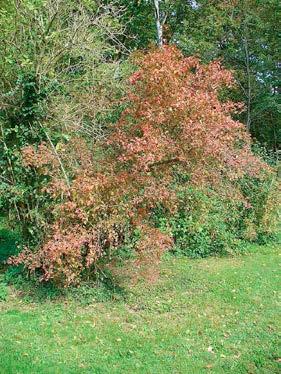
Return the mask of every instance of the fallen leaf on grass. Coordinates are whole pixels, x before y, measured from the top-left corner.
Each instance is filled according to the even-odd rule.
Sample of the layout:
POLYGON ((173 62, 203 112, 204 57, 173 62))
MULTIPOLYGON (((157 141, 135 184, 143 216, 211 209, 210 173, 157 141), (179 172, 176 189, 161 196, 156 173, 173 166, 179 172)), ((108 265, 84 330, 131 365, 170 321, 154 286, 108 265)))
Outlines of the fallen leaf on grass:
POLYGON ((207 350, 209 352, 213 354, 214 354, 213 347, 209 346, 207 350))
POLYGON ((213 367, 213 365, 211 364, 207 364, 207 365, 203 367, 207 369, 212 369, 213 367))

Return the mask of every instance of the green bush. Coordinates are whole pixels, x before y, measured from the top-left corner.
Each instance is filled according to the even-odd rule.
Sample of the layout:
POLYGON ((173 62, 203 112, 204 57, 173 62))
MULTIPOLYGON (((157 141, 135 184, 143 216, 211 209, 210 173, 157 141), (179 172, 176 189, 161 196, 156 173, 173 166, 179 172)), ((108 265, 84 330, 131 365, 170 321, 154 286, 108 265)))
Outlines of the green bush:
POLYGON ((19 233, 19 229, 16 229, 12 231, 10 227, 8 226, 7 222, 4 218, 0 217, 0 266, 11 256, 17 254, 19 251, 19 246, 21 243, 21 238, 19 233))
POLYGON ((248 201, 248 209, 243 209, 241 212, 241 219, 240 217, 241 225, 241 234, 244 240, 255 241, 262 244, 275 237, 278 230, 278 225, 280 221, 280 205, 281 201, 280 194, 280 183, 277 177, 273 175, 273 177, 262 180, 251 178, 244 178, 241 182, 241 188, 243 192, 247 197, 248 201))
POLYGON ((154 217, 157 226, 171 234, 175 243, 173 250, 176 253, 181 253, 191 257, 204 257, 215 254, 219 255, 229 253, 238 245, 239 241, 235 234, 235 226, 237 219, 237 210, 233 210, 233 214, 229 217, 227 202, 217 196, 211 191, 196 190, 195 188, 187 188, 180 193, 178 197, 180 202, 177 210, 172 216, 166 215, 164 211, 159 209, 155 212, 154 217))
POLYGON ((243 193, 243 200, 230 199, 209 190, 201 190, 194 188, 186 188, 178 194, 179 204, 175 213, 171 216, 160 207, 154 212, 153 218, 155 223, 162 231, 170 233, 174 240, 173 252, 182 254, 192 257, 204 257, 212 255, 222 255, 242 250, 243 246, 246 242, 254 242, 263 243, 274 238, 277 232, 280 212, 280 185, 275 177, 270 176, 260 180, 253 178, 245 178, 238 182, 243 193))

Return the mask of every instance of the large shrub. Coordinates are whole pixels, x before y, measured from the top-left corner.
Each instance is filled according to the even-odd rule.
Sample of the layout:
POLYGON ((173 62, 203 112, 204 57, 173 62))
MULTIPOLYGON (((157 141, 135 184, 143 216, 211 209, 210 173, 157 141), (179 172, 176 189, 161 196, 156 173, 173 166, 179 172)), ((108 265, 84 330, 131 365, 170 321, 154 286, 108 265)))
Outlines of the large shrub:
MULTIPOLYGON (((41 279, 46 280, 52 279, 65 285, 79 281, 79 277, 86 271, 96 271, 106 263, 114 264, 114 258, 127 239, 137 234, 137 239, 131 249, 136 255, 135 260, 129 263, 132 270, 157 264, 164 250, 172 246, 173 234, 169 230, 161 231, 155 221, 155 212, 160 209, 173 219, 172 225, 189 226, 189 241, 194 240, 194 247, 199 247, 203 241, 208 254, 234 236, 227 229, 227 220, 220 217, 221 211, 215 206, 223 201, 231 201, 233 206, 249 204, 240 183, 246 177, 262 181, 271 173, 270 168, 259 158, 252 153, 250 137, 242 124, 232 119, 231 114, 241 109, 241 105, 230 102, 221 102, 218 97, 221 87, 233 85, 232 74, 216 62, 204 66, 194 57, 185 58, 175 47, 163 47, 138 58, 139 69, 131 77, 126 108, 117 124, 113 126, 107 140, 96 142, 95 150, 89 149, 88 144, 79 137, 54 150, 49 144, 43 143, 38 147, 29 146, 22 149, 23 163, 28 170, 35 170, 51 179, 43 191, 52 197, 54 203, 50 210, 52 222, 48 227, 48 231, 40 246, 34 251, 27 249, 9 262, 16 264, 23 263, 29 270, 41 273, 41 279), (190 225, 181 221, 183 212, 194 211, 190 225), (59 169, 62 162, 71 177, 67 182, 59 169), (201 211, 208 211, 200 222, 201 211), (188 195, 188 189, 196 192, 188 195)), ((227 209, 233 208, 225 206, 225 216, 227 209)))

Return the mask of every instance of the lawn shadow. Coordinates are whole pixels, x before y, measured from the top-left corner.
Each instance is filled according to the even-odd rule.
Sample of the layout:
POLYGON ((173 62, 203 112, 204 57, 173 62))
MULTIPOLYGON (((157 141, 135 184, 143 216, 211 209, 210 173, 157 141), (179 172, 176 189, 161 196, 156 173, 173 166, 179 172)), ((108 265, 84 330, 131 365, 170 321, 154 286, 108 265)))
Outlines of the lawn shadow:
POLYGON ((66 302, 72 302, 72 301, 81 305, 89 305, 96 302, 116 301, 116 302, 125 300, 127 296, 126 290, 111 279, 106 279, 102 281, 94 280, 83 280, 76 286, 71 286, 67 288, 59 287, 55 284, 51 282, 40 282, 39 277, 29 276, 20 265, 19 267, 9 266, 3 275, 4 282, 11 287, 17 296, 28 303, 34 303, 57 302, 61 303, 66 302))

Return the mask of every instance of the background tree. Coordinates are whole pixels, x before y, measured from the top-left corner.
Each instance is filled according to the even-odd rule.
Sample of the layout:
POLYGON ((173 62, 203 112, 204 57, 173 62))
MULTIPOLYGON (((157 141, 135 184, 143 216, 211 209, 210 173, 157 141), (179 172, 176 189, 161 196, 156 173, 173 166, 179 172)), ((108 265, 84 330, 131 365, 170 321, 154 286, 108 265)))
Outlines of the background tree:
POLYGON ((246 110, 240 117, 254 137, 276 151, 280 146, 281 139, 280 126, 280 96, 278 92, 280 69, 278 65, 278 57, 280 53, 280 46, 277 35, 276 26, 280 17, 280 2, 272 0, 259 1, 255 0, 217 1, 197 1, 197 6, 190 11, 189 16, 184 21, 184 28, 174 34, 174 39, 186 54, 199 54, 206 62, 216 58, 222 58, 224 64, 235 72, 235 77, 240 87, 235 94, 237 98, 245 103, 246 110))
POLYGON ((130 49, 143 49, 148 47, 149 45, 157 43, 157 26, 156 22, 157 18, 155 12, 155 7, 159 8, 159 20, 162 31, 164 43, 168 43, 171 39, 175 32, 181 30, 186 13, 192 8, 193 4, 192 0, 188 1, 174 0, 156 0, 156 4, 154 0, 116 0, 118 5, 124 7, 124 14, 122 18, 126 27, 126 40, 124 40, 124 44, 130 49))

